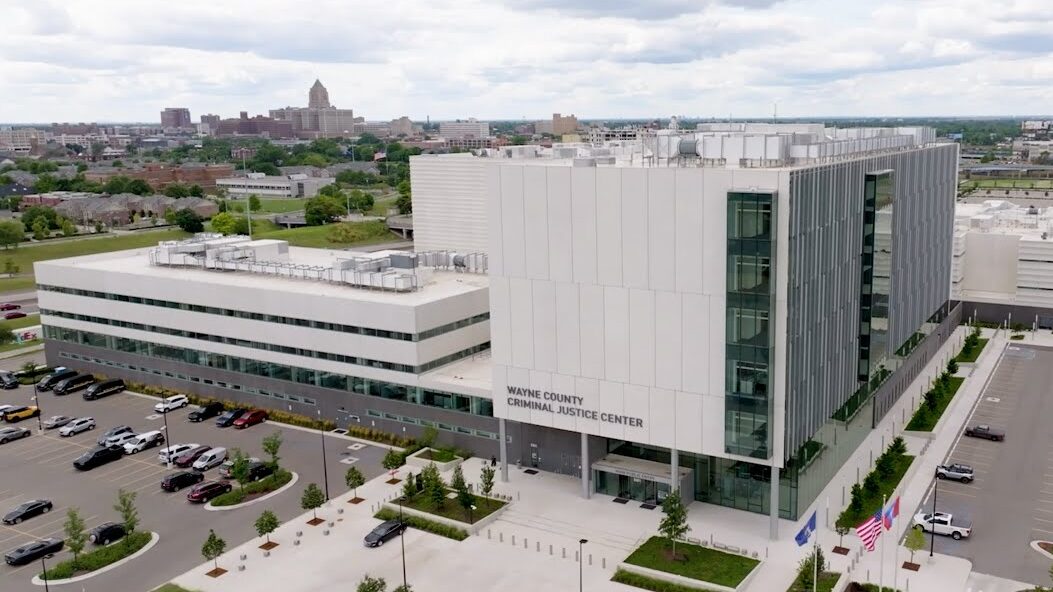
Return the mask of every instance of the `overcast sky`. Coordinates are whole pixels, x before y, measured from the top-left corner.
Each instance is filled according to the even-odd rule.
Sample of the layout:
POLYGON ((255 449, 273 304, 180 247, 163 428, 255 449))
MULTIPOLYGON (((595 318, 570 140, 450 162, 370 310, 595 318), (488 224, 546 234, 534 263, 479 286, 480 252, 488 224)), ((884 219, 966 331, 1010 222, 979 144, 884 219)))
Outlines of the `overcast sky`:
POLYGON ((257 114, 284 105, 305 106, 307 90, 317 76, 328 88, 332 102, 370 120, 476 117, 496 119, 541 118, 557 111, 585 118, 770 116, 776 102, 780 116, 959 115, 1021 115, 1053 112, 1053 14, 1049 0, 331 0, 182 0, 174 3, 137 0, 0 0, 0 18, 6 24, 0 40, 0 122, 101 121, 158 121, 163 106, 189 106, 195 122, 203 112, 235 117, 241 109, 257 114))

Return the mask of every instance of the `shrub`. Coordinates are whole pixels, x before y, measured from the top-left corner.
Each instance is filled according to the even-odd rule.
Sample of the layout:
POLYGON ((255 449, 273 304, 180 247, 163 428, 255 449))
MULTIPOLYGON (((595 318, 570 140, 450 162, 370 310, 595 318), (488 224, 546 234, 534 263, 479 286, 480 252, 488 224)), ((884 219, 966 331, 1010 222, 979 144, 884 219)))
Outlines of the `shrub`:
POLYGON ((242 503, 249 495, 265 493, 269 493, 278 489, 290 482, 292 478, 292 473, 284 469, 279 468, 275 473, 261 480, 246 484, 243 488, 235 489, 230 492, 218 496, 211 501, 213 507, 220 507, 236 505, 242 503))
POLYGON ((952 357, 948 362, 947 367, 947 372, 952 375, 957 373, 959 369, 958 363, 957 363, 956 359, 952 357))
POLYGON ((399 468, 405 463, 405 456, 404 454, 394 450, 389 450, 383 458, 382 465, 385 469, 392 470, 399 468))
POLYGON ((685 586, 641 575, 621 569, 617 569, 612 581, 642 589, 657 592, 699 592, 698 588, 685 586))
POLYGON ((63 561, 47 570, 46 574, 40 574, 50 580, 71 578, 79 571, 88 572, 95 571, 133 554, 145 546, 151 539, 151 533, 136 531, 126 537, 126 543, 104 546, 79 556, 76 561, 72 560, 63 561))
POLYGON ((366 427, 359 425, 350 425, 346 428, 350 436, 377 442, 383 443, 402 448, 406 448, 412 445, 414 441, 412 439, 403 437, 395 434, 381 431, 370 427, 366 427))
POLYGON ((849 506, 853 512, 858 512, 862 510, 864 497, 862 488, 859 483, 854 483, 851 489, 851 498, 849 506))
MULTIPOLYGON (((430 520, 414 515, 403 514, 403 522, 408 526, 427 532, 455 540, 460 541, 465 540, 469 536, 466 530, 450 525, 430 520)), ((374 517, 381 520, 393 520, 399 518, 399 511, 388 508, 383 508, 374 515, 374 517)))
POLYGON ((866 495, 872 497, 880 493, 880 480, 876 472, 870 472, 864 479, 863 484, 863 488, 866 493, 866 495))

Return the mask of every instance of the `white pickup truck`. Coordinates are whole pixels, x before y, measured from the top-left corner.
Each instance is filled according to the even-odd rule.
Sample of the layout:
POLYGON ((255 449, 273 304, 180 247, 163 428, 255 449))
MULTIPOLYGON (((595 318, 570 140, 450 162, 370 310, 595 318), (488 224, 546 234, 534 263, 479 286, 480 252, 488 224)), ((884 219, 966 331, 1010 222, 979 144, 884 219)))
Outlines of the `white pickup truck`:
POLYGON ((924 531, 952 537, 954 540, 958 540, 969 537, 971 533, 971 524, 966 524, 961 521, 955 521, 950 513, 937 512, 934 514, 921 512, 915 515, 912 522, 913 527, 924 531))

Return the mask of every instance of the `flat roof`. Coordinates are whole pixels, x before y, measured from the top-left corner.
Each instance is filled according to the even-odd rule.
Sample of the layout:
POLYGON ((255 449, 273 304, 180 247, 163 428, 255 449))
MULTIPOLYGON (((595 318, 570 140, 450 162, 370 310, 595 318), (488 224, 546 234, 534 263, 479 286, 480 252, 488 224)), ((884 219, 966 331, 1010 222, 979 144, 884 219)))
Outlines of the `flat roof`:
MULTIPOLYGON (((111 273, 129 274, 149 278, 174 279, 222 287, 231 286, 297 294, 307 293, 362 302, 372 302, 412 306, 430 303, 450 297, 469 293, 489 287, 488 275, 434 269, 425 284, 418 290, 406 292, 383 291, 324 281, 256 273, 199 269, 181 266, 150 265, 149 252, 153 247, 82 256, 41 262, 36 265, 72 267, 111 273)), ((370 253, 289 246, 286 263, 329 267, 336 258, 366 257, 373 258, 387 251, 370 253)), ((282 241, 253 241, 257 244, 282 241)))
POLYGON ((420 386, 431 387, 440 390, 450 390, 472 394, 486 398, 492 398, 492 372, 493 364, 491 350, 485 350, 470 357, 453 362, 420 375, 420 386))

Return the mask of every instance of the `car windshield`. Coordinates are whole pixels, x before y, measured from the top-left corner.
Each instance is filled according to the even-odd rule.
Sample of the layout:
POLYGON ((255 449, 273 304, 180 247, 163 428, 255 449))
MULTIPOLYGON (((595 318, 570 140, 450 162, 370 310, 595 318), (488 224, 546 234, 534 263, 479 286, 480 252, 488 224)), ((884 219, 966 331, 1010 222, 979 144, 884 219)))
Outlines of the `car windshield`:
POLYGON ((388 523, 384 523, 374 528, 371 534, 376 534, 378 535, 383 534, 390 529, 392 525, 388 523))

